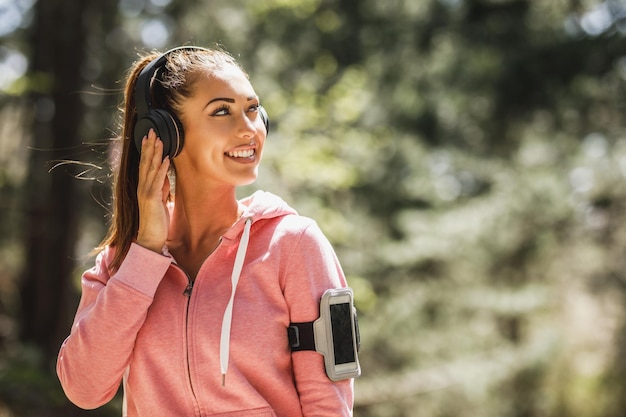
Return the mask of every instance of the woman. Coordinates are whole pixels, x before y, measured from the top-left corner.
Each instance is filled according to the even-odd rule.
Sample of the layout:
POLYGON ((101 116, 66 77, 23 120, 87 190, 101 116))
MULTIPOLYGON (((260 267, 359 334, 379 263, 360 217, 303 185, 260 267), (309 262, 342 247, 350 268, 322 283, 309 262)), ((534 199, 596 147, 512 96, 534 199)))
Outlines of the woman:
POLYGON ((126 84, 121 159, 114 187, 115 203, 112 223, 93 268, 82 276, 82 296, 70 334, 61 347, 56 368, 67 397, 81 408, 96 408, 111 400, 123 382, 125 395, 124 414, 130 416, 347 416, 352 414, 353 380, 333 382, 325 375, 323 357, 314 351, 290 352, 286 329, 291 322, 309 322, 319 317, 319 299, 325 290, 347 286, 334 251, 314 221, 300 216, 277 196, 260 191, 238 202, 235 188, 255 181, 267 134, 267 119, 248 77, 232 57, 222 51, 185 47, 140 59, 131 70, 126 84), (168 171, 175 176, 175 193, 171 193, 168 171))

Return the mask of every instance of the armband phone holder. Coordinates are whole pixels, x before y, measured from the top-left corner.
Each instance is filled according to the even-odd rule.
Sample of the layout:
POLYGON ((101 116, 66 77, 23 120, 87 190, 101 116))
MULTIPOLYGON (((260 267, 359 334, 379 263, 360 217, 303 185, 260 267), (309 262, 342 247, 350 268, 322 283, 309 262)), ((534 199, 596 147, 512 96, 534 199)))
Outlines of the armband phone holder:
POLYGON ((360 345, 360 338, 356 310, 354 306, 354 298, 352 289, 348 288, 328 289, 323 295, 320 302, 320 317, 313 322, 291 323, 288 329, 289 342, 292 352, 307 350, 312 350, 316 351, 324 356, 325 369, 328 376, 332 381, 336 381, 359 377, 361 372, 358 356, 360 345))

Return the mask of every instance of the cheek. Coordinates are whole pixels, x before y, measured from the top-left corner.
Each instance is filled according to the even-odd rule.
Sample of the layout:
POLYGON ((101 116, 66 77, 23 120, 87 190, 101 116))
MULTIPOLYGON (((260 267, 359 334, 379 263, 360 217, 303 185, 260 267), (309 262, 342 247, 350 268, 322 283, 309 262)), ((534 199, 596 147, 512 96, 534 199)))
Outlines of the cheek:
POLYGON ((223 135, 218 128, 214 127, 210 129, 208 127, 197 124, 193 124, 191 127, 184 130, 184 150, 186 149, 192 152, 200 152, 204 153, 213 150, 219 147, 220 138, 224 136, 223 135))

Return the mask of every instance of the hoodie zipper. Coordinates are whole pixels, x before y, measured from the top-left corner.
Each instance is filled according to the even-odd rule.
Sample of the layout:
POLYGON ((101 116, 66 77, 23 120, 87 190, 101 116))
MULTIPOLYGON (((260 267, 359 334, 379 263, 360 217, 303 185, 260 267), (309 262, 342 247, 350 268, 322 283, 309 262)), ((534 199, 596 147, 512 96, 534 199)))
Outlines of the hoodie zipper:
MULTIPOLYGON (((187 298, 185 322, 185 352, 187 360, 187 376, 193 399, 200 416, 201 415, 199 402, 195 391, 191 377, 191 367, 189 353, 189 338, 188 334, 189 330, 189 310, 194 286, 194 282, 189 275, 180 265, 176 264, 176 267, 181 270, 188 280, 187 285, 182 294, 187 298)), ((204 259, 203 263, 218 249, 222 242, 222 237, 220 237, 217 245, 209 255, 204 259)))
POLYGON ((198 415, 201 415, 200 410, 200 406, 196 395, 191 377, 191 369, 189 351, 189 338, 188 334, 189 330, 189 312, 192 292, 194 286, 194 282, 186 271, 179 265, 177 266, 184 274, 187 277, 188 283, 183 293, 183 295, 187 298, 186 303, 186 311, 184 327, 184 339, 185 351, 187 366, 187 376, 192 396, 198 415))
POLYGON ((189 297, 191 296, 193 288, 193 282, 190 280, 185 289, 183 293, 184 296, 189 297))

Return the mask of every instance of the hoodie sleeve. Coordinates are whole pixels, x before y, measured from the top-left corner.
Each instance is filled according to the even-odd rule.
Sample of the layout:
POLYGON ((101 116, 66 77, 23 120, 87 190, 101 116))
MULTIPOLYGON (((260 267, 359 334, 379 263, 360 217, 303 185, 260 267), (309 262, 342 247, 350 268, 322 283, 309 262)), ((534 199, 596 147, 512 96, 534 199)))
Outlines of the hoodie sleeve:
POLYGON ((111 249, 107 249, 98 256, 95 266, 83 274, 81 281, 82 295, 70 334, 61 346, 57 362, 57 373, 66 395, 73 403, 82 408, 91 409, 101 406, 111 400, 116 393, 130 359, 137 334, 144 322, 158 285, 171 263, 171 259, 144 248, 133 243, 124 261, 116 273, 110 277, 107 262, 112 254, 111 249))
MULTIPOLYGON (((288 264, 285 288, 285 296, 290 312, 291 322, 306 322, 316 320, 319 316, 319 302, 324 292, 330 288, 339 288, 347 286, 346 280, 334 250, 317 225, 312 221, 303 232, 295 245, 288 264)), ((295 378, 304 417, 321 416, 351 416, 353 404, 353 380, 334 382, 329 379, 325 372, 323 356, 315 351, 293 352, 292 358, 295 378)))

